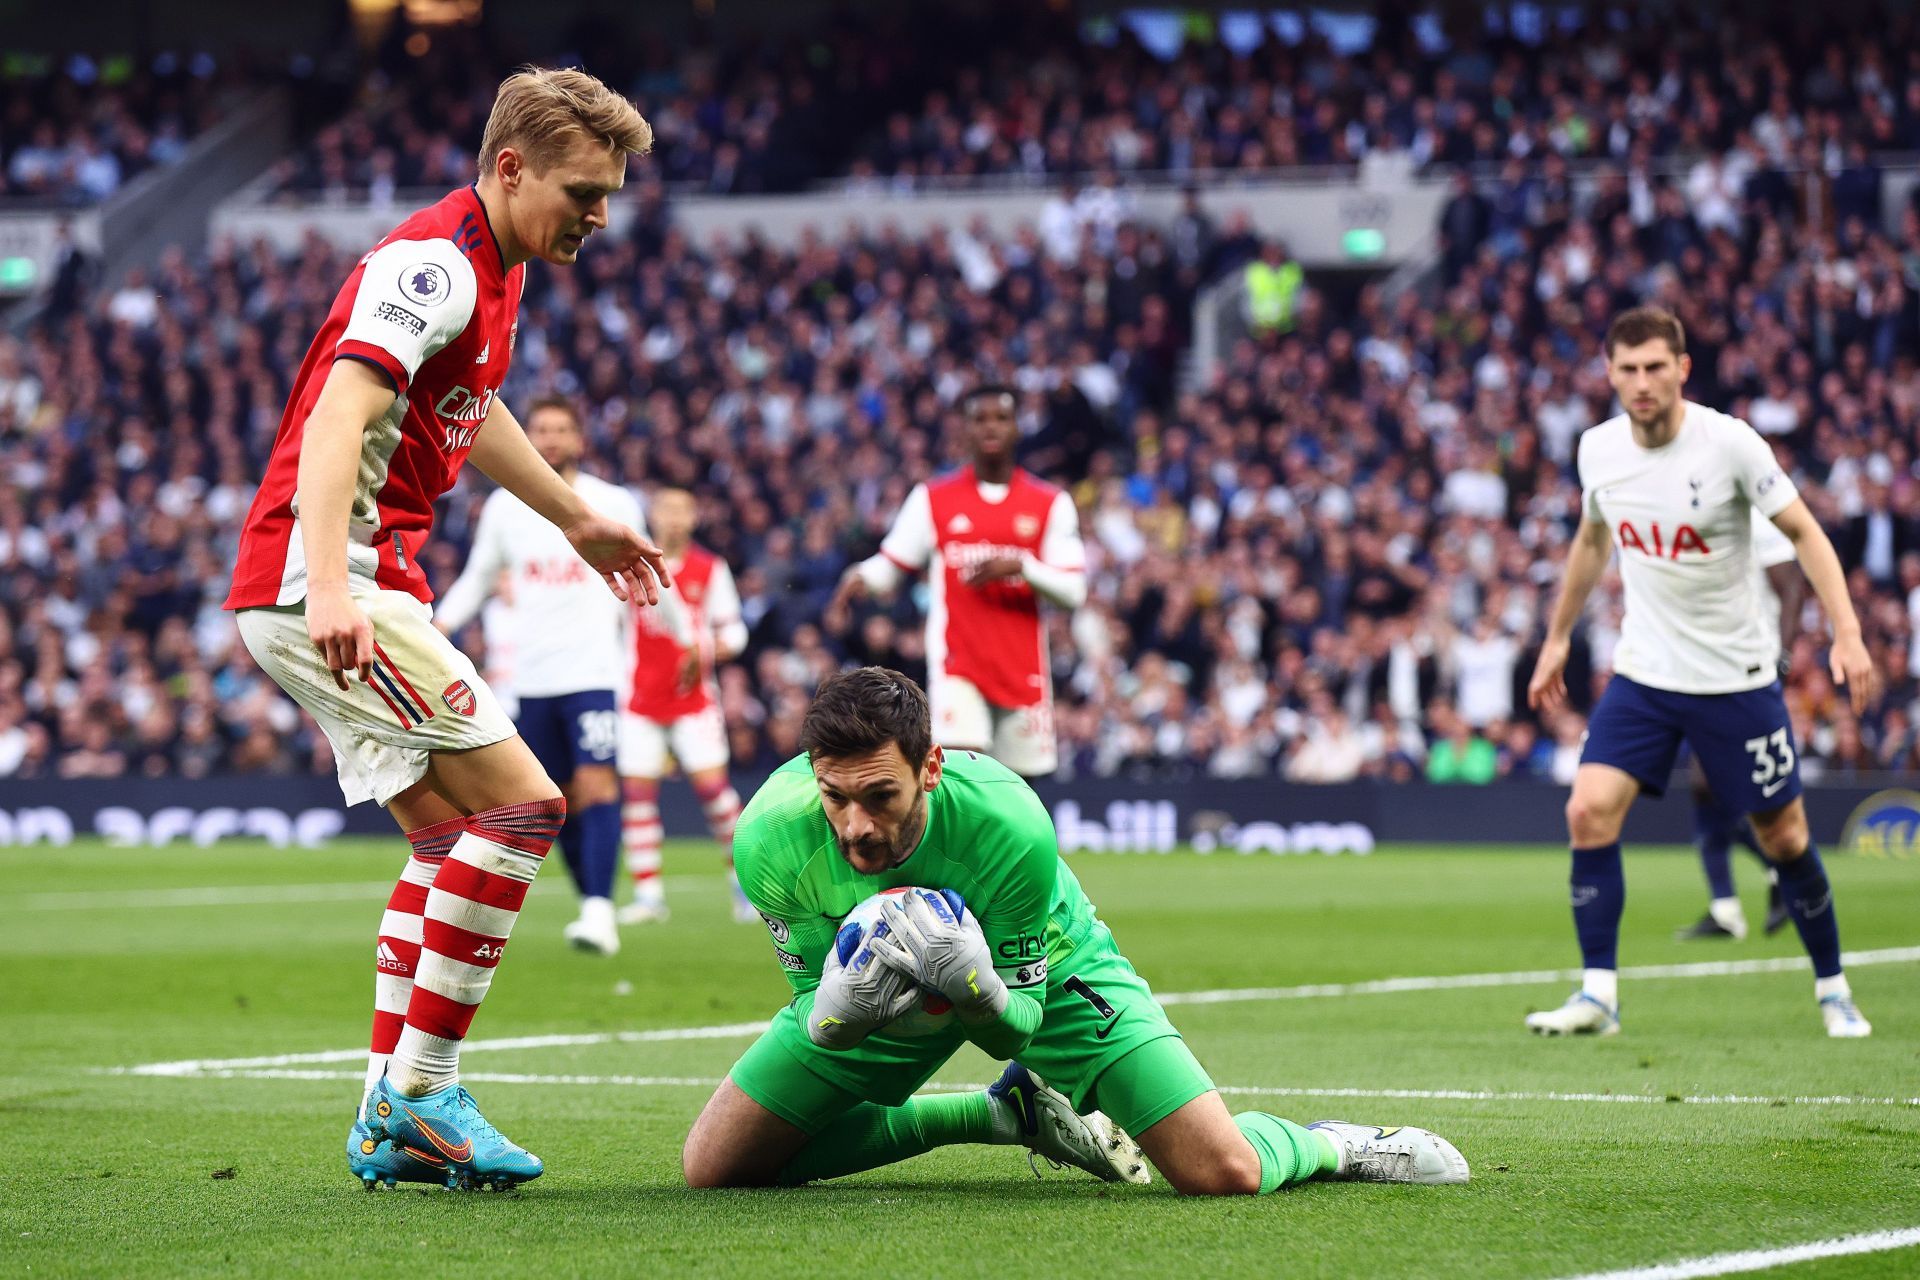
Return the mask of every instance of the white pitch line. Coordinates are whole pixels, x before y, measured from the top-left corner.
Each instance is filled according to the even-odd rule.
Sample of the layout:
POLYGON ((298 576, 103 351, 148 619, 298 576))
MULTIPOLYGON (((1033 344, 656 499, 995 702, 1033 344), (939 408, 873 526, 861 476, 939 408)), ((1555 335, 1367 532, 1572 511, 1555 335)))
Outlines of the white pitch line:
MULTIPOLYGON (((1381 1088, 1217 1085, 1222 1095, 1380 1100, 1422 1100, 1625 1104, 1773 1106, 1783 1104, 1818 1106, 1920 1107, 1920 1098, 1826 1095, 1815 1096, 1695 1095, 1670 1098, 1664 1094, 1650 1095, 1583 1092, 1381 1088)), ((715 1087, 721 1077, 693 1077, 487 1072, 462 1072, 462 1081, 477 1083, 591 1086, 676 1087, 715 1087)), ((210 1068, 186 1074, 187 1078, 322 1081, 362 1081, 365 1075, 360 1071, 301 1068, 210 1068)), ((933 1082, 923 1088, 938 1092, 974 1091, 986 1088, 986 1082, 933 1082)))
POLYGON ((1895 1250, 1920 1246, 1920 1227, 1863 1233, 1791 1246, 1717 1254, 1699 1258, 1583 1275, 1570 1280, 1689 1280, 1766 1270, 1799 1262, 1895 1250))
MULTIPOLYGON (((1531 985, 1581 979, 1581 970, 1535 970, 1514 972, 1396 978, 1348 983, 1164 993, 1156 998, 1164 1006, 1346 997, 1350 996, 1531 985)), ((757 1035, 769 1025, 766 1021, 620 1032, 542 1035, 466 1042, 462 1052, 473 1052, 685 1040, 737 1038, 757 1035)), ((295 1066, 364 1060, 366 1049, 356 1048, 226 1059, 188 1059, 103 1069, 108 1074, 163 1076, 197 1075, 214 1070, 295 1066)), ((1732 976, 1805 970, 1810 966, 1806 957, 1632 967, 1619 971, 1623 979, 1647 979, 1732 976)), ((1842 953, 1843 964, 1855 968, 1920 961, 1920 946, 1842 953)))
MULTIPOLYGON (((49 911, 248 906, 362 900, 371 904, 381 902, 393 891, 393 880, 373 882, 338 882, 209 886, 128 890, 55 892, 26 895, 14 902, 0 904, 0 910, 49 911)), ((538 881, 531 892, 543 895, 571 892, 559 879, 538 881)), ((714 881, 714 877, 686 875, 662 877, 669 884, 714 881)))

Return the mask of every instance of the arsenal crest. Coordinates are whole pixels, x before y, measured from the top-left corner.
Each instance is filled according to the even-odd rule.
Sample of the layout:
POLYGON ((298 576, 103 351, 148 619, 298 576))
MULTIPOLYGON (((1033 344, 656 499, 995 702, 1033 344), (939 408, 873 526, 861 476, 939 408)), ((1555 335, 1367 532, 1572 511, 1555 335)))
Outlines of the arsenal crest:
POLYGON ((476 709, 477 699, 471 687, 463 680, 457 680, 446 687, 442 694, 443 700, 450 710, 465 717, 471 717, 476 709))
POLYGON ((1039 532, 1040 522, 1036 516, 1023 513, 1015 517, 1014 528, 1017 536, 1027 540, 1033 537, 1039 532))

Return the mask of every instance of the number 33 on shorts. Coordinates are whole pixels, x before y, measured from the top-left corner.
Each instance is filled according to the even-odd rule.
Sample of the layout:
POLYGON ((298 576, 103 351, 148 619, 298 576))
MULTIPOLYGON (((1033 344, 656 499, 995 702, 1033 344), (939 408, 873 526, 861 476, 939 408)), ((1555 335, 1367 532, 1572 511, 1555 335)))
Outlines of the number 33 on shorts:
POLYGON ((1770 798, 1786 787, 1793 776, 1796 756, 1790 741, 1789 730, 1784 726, 1767 735, 1748 739, 1742 744, 1753 757, 1754 765, 1750 780, 1758 786, 1763 797, 1770 798))

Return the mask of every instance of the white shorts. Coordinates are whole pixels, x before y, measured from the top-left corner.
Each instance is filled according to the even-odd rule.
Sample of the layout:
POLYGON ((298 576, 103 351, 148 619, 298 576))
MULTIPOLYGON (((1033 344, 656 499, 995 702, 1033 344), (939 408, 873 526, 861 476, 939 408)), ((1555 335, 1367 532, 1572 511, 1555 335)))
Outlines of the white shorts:
POLYGON ((627 711, 621 712, 617 767, 623 777, 662 778, 669 771, 668 753, 686 776, 726 767, 730 758, 723 715, 717 705, 710 705, 697 712, 665 723, 627 711))
POLYGON ((987 754, 1023 777, 1032 778, 1051 774, 1058 765, 1051 696, 1027 707, 1007 708, 990 704, 971 681, 945 673, 931 675, 928 691, 935 743, 944 747, 975 750, 987 754))
POLYGON ((371 799, 382 806, 425 776, 430 752, 470 750, 514 737, 514 725, 471 661, 431 624, 429 608, 408 593, 378 589, 353 597, 372 621, 376 648, 373 681, 363 684, 355 673, 348 676, 349 689, 341 691, 307 632, 303 605, 241 609, 235 618, 244 643, 260 667, 316 720, 332 744, 340 787, 349 806, 371 799))

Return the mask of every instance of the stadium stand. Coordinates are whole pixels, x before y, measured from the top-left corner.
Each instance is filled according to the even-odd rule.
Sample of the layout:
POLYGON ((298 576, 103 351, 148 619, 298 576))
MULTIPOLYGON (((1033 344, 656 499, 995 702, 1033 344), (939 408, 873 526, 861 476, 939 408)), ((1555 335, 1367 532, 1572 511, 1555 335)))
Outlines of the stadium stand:
MULTIPOLYGON (((556 390, 587 405, 597 469, 626 483, 692 486, 705 502, 704 537, 736 566, 753 645, 721 678, 737 761, 752 768, 791 753, 807 692, 846 658, 925 669, 913 606, 824 613, 844 565, 870 552, 911 483, 956 460, 953 398, 979 375, 1021 387, 1026 464, 1071 486, 1089 539, 1092 600, 1053 623, 1066 773, 1434 779, 1569 778, 1584 723, 1576 711, 1536 724, 1519 697, 1579 500, 1569 464, 1574 436, 1610 411, 1597 341, 1611 312, 1647 298, 1675 307, 1692 335, 1695 397, 1750 418, 1788 460, 1848 563, 1887 696, 1858 723, 1834 694, 1811 635, 1794 647, 1788 692, 1809 775, 1920 767, 1920 523, 1914 451, 1920 413, 1920 211, 1884 212, 1879 154, 1920 145, 1920 54, 1896 67, 1878 48, 1807 45, 1730 26, 1715 38, 1682 35, 1651 74, 1635 39, 1498 38, 1401 63, 1412 33, 1343 55, 1310 38, 1267 80, 1214 44, 1162 61, 1130 37, 1109 48, 1038 32, 1048 56, 1001 64, 986 56, 930 81, 910 54, 873 69, 884 35, 831 34, 818 66, 764 50, 687 65, 639 57, 631 76, 662 126, 659 168, 637 178, 639 213, 624 240, 594 245, 576 273, 532 269, 509 400, 556 390), (1291 285, 1279 320, 1253 324, 1200 386, 1180 379, 1193 297, 1209 280, 1288 265, 1283 248, 1194 209, 1154 226, 1130 212, 1128 172, 1346 162, 1382 147, 1459 174, 1440 223, 1443 257, 1424 293, 1291 285), (676 191, 779 189, 796 177, 752 177, 757 147, 812 175, 891 183, 981 173, 1119 174, 1057 195, 1039 225, 999 240, 977 231, 817 235, 789 251, 756 240, 693 245, 669 217, 676 191), (835 119, 834 84, 864 66, 904 105, 865 135, 835 119)), ((232 242, 84 292, 0 350, 0 777, 331 770, 325 741, 246 659, 220 606, 236 531, 299 360, 349 262, 317 239, 292 256, 232 242)), ((276 176, 287 199, 381 198, 466 178, 480 117, 459 108, 493 81, 373 75, 352 112, 276 176)), ((474 476, 450 500, 428 562, 438 585, 455 576, 482 494, 474 476)), ((1614 642, 1620 603, 1610 583, 1575 659, 1582 708, 1614 642)))

